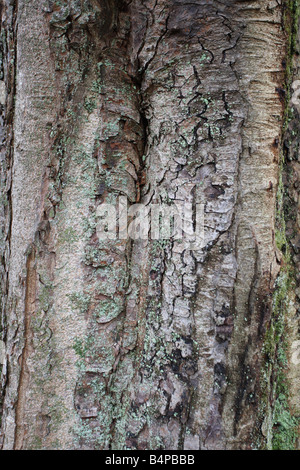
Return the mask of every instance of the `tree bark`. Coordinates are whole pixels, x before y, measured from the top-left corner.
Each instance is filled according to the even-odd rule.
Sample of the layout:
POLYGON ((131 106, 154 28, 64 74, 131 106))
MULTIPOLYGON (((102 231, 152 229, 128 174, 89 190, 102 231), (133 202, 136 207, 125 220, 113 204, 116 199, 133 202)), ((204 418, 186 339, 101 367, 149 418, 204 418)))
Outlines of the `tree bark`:
POLYGON ((299 447, 297 430, 299 414, 299 274, 299 107, 297 93, 299 76, 298 1, 138 0, 1 0, 1 61, 0 103, 2 115, 1 180, 1 243, 2 353, 1 444, 3 449, 270 449, 299 447), (97 235, 98 211, 103 203, 118 205, 119 196, 127 197, 128 206, 181 202, 204 203, 205 247, 194 250, 175 240, 100 240, 97 235))

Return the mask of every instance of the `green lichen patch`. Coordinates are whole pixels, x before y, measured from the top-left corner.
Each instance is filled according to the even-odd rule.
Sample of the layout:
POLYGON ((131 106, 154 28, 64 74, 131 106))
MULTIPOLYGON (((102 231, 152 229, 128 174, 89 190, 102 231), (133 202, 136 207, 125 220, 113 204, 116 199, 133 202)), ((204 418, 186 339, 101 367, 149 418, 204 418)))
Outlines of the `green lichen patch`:
POLYGON ((285 91, 285 101, 287 105, 285 106, 284 119, 283 131, 285 131, 291 119, 293 119, 293 109, 288 105, 290 101, 291 95, 291 85, 293 77, 293 60, 295 53, 299 53, 298 49, 299 47, 297 42, 298 26, 299 19, 300 13, 300 0, 286 0, 284 6, 284 11, 283 20, 284 26, 287 36, 286 70, 285 91))
POLYGON ((292 262, 290 248, 286 233, 285 189, 283 182, 285 167, 283 156, 281 158, 276 210, 276 226, 275 239, 277 248, 282 254, 282 264, 280 273, 276 280, 273 294, 272 309, 272 315, 268 329, 265 335, 263 351, 265 356, 265 362, 262 374, 262 379, 263 398, 261 404, 261 413, 264 418, 264 422, 262 426, 265 442, 261 446, 271 450, 293 450, 297 441, 299 420, 294 416, 289 404, 289 382, 287 377, 288 359, 287 355, 288 351, 288 320, 293 313, 295 298, 295 269, 292 262))

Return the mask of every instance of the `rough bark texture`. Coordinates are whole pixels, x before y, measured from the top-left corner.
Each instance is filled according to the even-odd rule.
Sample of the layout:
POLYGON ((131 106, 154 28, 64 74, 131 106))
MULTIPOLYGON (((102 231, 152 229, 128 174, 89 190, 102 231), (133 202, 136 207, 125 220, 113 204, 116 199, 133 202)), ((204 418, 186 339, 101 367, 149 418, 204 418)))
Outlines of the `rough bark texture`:
POLYGON ((283 87, 300 78, 297 51, 297 2, 224 0, 84 0, 54 1, 2 0, 0 97, 2 116, 1 178, 2 334, 5 345, 2 370, 2 448, 7 449, 218 449, 294 448, 299 407, 299 366, 296 358, 299 345, 297 288, 299 264, 299 191, 299 110, 290 98, 294 117, 289 119, 283 87), (205 203, 205 249, 193 251, 177 241, 100 241, 96 235, 97 209, 103 203, 116 203, 119 195, 127 196, 129 205, 188 201, 205 203), (287 341, 285 352, 279 347, 284 337, 287 341), (286 224, 287 208, 294 214, 286 224))

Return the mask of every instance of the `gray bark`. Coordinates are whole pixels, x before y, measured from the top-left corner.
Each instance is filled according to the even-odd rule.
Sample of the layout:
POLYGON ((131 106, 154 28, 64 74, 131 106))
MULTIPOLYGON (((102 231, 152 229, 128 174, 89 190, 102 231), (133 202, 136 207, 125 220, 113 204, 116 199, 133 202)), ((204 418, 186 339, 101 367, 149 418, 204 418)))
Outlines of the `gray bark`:
POLYGON ((296 2, 266 1, 105 0, 59 1, 18 0, 1 2, 2 34, 1 102, 2 118, 1 177, 2 333, 3 339, 1 448, 6 449, 222 449, 293 448, 296 444, 297 417, 299 413, 298 318, 297 277, 299 223, 298 218, 298 130, 297 97, 283 93, 300 77, 297 57, 296 2), (128 205, 168 203, 179 200, 205 204, 205 249, 192 250, 173 240, 163 241, 99 240, 96 232, 98 207, 104 203, 116 203, 120 195, 128 197, 128 205))

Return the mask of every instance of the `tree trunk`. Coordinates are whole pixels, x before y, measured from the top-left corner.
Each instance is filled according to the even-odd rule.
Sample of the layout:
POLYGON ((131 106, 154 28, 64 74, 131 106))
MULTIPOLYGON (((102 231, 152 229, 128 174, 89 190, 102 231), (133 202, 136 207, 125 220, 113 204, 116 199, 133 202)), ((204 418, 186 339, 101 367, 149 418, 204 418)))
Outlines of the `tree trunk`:
POLYGON ((2 0, 0 103, 2 113, 1 182, 2 391, 1 406, 2 422, 1 441, 3 449, 274 449, 291 449, 297 446, 299 404, 299 323, 300 269, 299 196, 300 75, 298 25, 298 1, 186 0, 2 0), (131 206, 188 202, 194 211, 197 204, 204 204, 204 246, 194 248, 171 237, 163 240, 122 238, 102 240, 98 235, 99 213, 104 204, 118 205, 121 197, 131 206))

